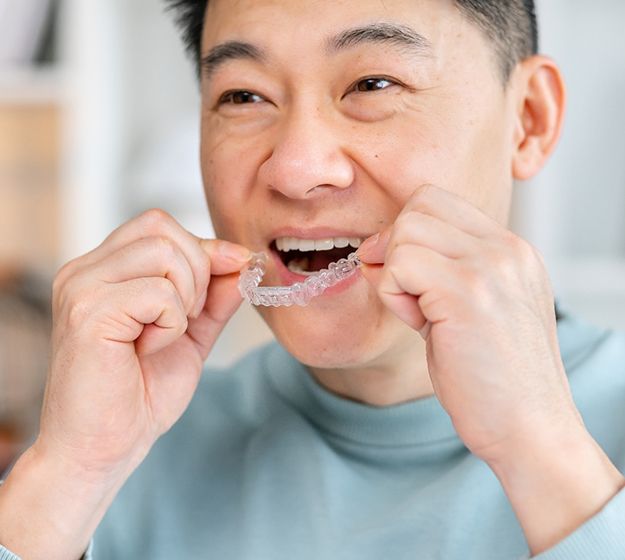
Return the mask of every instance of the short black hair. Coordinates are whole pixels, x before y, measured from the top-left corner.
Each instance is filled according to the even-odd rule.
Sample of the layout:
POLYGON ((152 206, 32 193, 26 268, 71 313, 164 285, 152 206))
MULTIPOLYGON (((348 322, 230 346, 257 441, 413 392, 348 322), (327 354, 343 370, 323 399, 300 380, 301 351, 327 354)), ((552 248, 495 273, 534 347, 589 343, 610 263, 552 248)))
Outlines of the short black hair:
POLYGON ((537 19, 534 0, 454 0, 460 10, 484 32, 494 45, 502 77, 507 81, 517 64, 521 61, 537 53, 539 48, 537 19))
MULTIPOLYGON (((517 63, 538 52, 538 31, 534 0, 454 0, 457 6, 465 16, 479 27, 492 42, 504 82, 508 80, 517 63)), ((201 43, 203 26, 208 0, 165 0, 169 10, 174 11, 176 22, 181 29, 185 47, 194 60, 198 74, 200 73, 201 43)))

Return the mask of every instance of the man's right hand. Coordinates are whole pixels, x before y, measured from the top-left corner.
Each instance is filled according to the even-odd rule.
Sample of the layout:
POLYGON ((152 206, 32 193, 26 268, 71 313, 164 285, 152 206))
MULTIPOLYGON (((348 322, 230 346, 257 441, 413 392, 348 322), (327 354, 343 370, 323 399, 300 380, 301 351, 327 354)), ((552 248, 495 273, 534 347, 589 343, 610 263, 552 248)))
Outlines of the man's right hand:
POLYGON ((55 280, 53 292, 53 329, 52 352, 38 439, 19 461, 0 492, 0 542, 25 558, 77 558, 121 485, 143 459, 157 438, 172 426, 186 408, 199 382, 202 366, 220 331, 242 302, 237 289, 237 275, 249 257, 248 249, 222 240, 202 240, 190 234, 165 212, 152 209, 117 229, 96 249, 62 267, 55 280), (34 491, 43 475, 50 490, 47 496, 34 491), (29 525, 28 533, 21 534, 15 520, 16 507, 23 526, 29 525), (75 508, 76 526, 67 521, 59 524, 55 516, 72 518, 71 511, 75 508))

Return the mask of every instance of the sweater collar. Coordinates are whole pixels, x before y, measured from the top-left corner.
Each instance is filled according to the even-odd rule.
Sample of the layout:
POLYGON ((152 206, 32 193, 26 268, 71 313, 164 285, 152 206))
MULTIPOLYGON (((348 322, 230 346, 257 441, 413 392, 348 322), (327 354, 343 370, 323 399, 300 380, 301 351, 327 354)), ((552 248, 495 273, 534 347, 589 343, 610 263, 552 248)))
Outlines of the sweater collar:
POLYGON ((317 427, 329 434, 354 443, 392 447, 435 444, 441 442, 454 442, 461 445, 450 418, 440 404, 437 398, 432 396, 396 405, 377 407, 349 400, 334 394, 318 383, 307 368, 296 360, 280 346, 276 344, 271 346, 267 359, 266 369, 277 392, 317 427))
MULTIPOLYGON (((458 448, 463 447, 449 416, 434 395, 396 405, 377 407, 349 400, 333 393, 318 383, 307 368, 277 344, 272 344, 266 356, 265 370, 269 374, 273 386, 278 393, 317 427, 328 434, 354 443, 388 447, 442 445, 447 448, 458 448)), ((558 322, 558 336, 565 368, 576 366, 581 349, 592 345, 592 340, 601 334, 599 329, 586 328, 567 312, 558 322)))

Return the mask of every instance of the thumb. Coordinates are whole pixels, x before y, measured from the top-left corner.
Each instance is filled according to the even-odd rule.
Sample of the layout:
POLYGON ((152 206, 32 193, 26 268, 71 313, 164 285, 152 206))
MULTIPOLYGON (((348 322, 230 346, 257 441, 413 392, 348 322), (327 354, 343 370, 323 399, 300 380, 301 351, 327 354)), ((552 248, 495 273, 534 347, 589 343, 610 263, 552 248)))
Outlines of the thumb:
POLYGON ((206 299, 203 308, 198 317, 189 319, 187 331, 198 347, 203 359, 206 359, 213 346, 224 327, 239 307, 242 301, 238 288, 239 274, 228 274, 230 275, 213 276, 208 287, 206 299))
POLYGON ((241 245, 218 239, 198 239, 199 244, 209 257, 210 265, 210 274, 208 286, 203 301, 199 302, 200 308, 197 314, 189 320, 187 331, 198 347, 205 360, 215 342, 225 325, 240 306, 242 300, 237 286, 240 272, 249 261, 251 254, 249 250, 241 245))
POLYGON ((210 275, 225 275, 239 272, 249 260, 251 256, 250 250, 238 244, 223 240, 215 239, 199 239, 199 243, 202 249, 209 255, 210 261, 210 275))
POLYGON ((365 240, 357 250, 357 255, 364 264, 383 264, 385 260, 385 256, 391 233, 391 229, 388 228, 380 232, 365 240))

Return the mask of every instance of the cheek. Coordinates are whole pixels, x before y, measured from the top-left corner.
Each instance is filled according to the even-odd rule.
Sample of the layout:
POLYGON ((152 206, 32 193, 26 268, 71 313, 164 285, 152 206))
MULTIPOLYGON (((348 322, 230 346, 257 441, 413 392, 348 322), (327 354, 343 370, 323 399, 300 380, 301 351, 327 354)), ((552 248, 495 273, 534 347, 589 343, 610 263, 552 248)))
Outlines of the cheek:
POLYGON ((507 113, 505 106, 489 106, 487 107, 478 107, 471 118, 466 118, 459 132, 461 141, 457 147, 454 183, 454 189, 491 217, 503 223, 507 220, 507 208, 510 200, 512 185, 512 154, 511 150, 513 134, 512 130, 513 124, 506 118, 507 113))
MULTIPOLYGON (((427 100, 419 99, 395 118, 370 125, 352 134, 356 141, 354 153, 367 174, 372 177, 401 208, 417 187, 426 183, 431 183, 456 193, 494 217, 501 217, 510 191, 505 187, 511 185, 510 148, 508 140, 513 135, 504 117, 507 109, 503 106, 485 105, 485 100, 467 98, 465 104, 454 103, 439 105, 436 110, 429 109, 427 100)), ((495 104, 504 102, 494 97, 495 104)), ((493 97, 487 97, 492 103, 493 97)))
POLYGON ((405 113, 384 122, 355 127, 352 136, 354 140, 352 152, 352 156, 364 170, 365 174, 374 180, 376 184, 390 196, 400 209, 416 189, 424 183, 446 184, 451 177, 449 161, 453 161, 453 146, 446 131, 446 124, 439 121, 432 115, 406 115, 405 113))
POLYGON ((205 194, 214 227, 219 237, 226 239, 237 239, 236 233, 246 221, 245 209, 250 207, 249 203, 258 165, 258 154, 254 154, 254 145, 248 140, 231 136, 223 129, 209 119, 202 124, 201 148, 201 167, 205 194))

